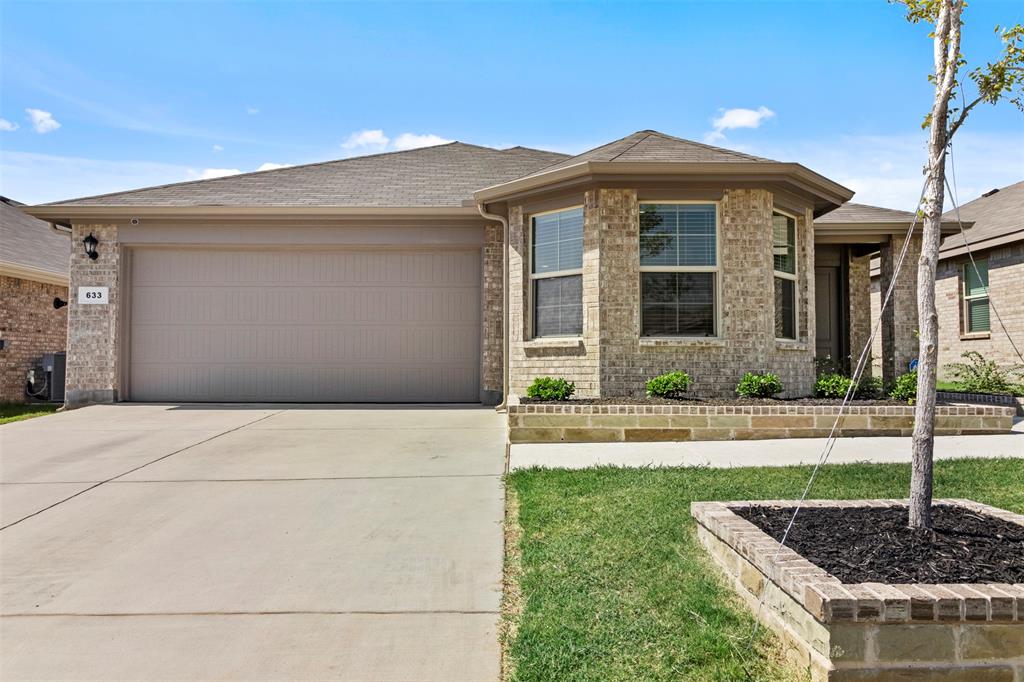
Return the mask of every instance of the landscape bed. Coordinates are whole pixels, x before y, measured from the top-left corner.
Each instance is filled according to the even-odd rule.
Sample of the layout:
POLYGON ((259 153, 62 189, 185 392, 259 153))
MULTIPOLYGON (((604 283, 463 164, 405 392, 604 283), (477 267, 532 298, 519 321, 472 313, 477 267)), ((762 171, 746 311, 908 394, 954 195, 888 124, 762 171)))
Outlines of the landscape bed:
MULTIPOLYGON (((749 400, 693 402, 643 400, 610 402, 581 400, 557 402, 527 402, 508 406, 509 440, 514 443, 687 441, 741 440, 827 437, 840 410, 840 401, 818 400, 749 400)), ((913 406, 892 401, 857 401, 845 408, 838 430, 838 436, 906 436, 912 433, 915 410, 913 406)), ((948 404, 936 406, 935 434, 940 435, 1007 433, 1012 429, 1015 407, 1000 405, 948 404)))
POLYGON ((696 521, 698 538, 758 618, 782 639, 788 657, 810 673, 812 680, 929 679, 1016 680, 1024 673, 1024 516, 964 499, 937 500, 934 534, 906 529, 906 500, 805 501, 784 548, 779 543, 797 502, 784 500, 692 503, 691 512, 696 521))

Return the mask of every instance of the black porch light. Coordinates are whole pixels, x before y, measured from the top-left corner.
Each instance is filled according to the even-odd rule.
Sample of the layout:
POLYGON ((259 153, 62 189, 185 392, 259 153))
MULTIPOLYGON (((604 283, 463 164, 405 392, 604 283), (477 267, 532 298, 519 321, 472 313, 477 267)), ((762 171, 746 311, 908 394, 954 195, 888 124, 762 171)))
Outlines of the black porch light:
POLYGON ((56 296, 53 300, 53 305, 54 309, 59 309, 68 305, 68 302, 56 296))
POLYGON ((91 233, 83 239, 84 248, 87 255, 91 260, 95 260, 98 258, 97 247, 100 241, 91 233))

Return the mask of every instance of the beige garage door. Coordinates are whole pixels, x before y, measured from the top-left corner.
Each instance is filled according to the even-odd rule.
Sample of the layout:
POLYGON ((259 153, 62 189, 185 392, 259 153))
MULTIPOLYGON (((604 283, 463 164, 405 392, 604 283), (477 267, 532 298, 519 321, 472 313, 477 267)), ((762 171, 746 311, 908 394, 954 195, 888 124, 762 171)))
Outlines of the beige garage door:
POLYGON ((131 251, 129 399, 139 401, 432 402, 479 401, 480 297, 480 256, 478 250, 349 249, 343 250, 202 250, 150 248, 131 251))

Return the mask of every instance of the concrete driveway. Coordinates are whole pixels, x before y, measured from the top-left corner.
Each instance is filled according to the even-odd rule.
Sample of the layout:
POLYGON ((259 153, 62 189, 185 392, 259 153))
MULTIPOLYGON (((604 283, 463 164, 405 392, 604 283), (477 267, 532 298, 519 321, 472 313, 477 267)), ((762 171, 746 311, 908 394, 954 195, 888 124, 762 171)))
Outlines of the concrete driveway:
POLYGON ((0 427, 0 679, 248 679, 489 680, 499 676, 498 620, 502 551, 504 426, 500 415, 479 407, 345 407, 241 405, 123 405, 92 407, 0 427))

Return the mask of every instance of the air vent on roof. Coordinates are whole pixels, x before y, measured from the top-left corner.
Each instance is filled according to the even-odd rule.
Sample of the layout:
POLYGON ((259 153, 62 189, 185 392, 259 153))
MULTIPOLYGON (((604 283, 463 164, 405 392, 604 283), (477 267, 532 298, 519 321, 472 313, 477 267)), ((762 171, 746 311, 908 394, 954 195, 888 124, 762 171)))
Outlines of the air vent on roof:
POLYGON ((997 188, 982 194, 981 196, 986 198, 991 196, 1001 191, 997 188))

